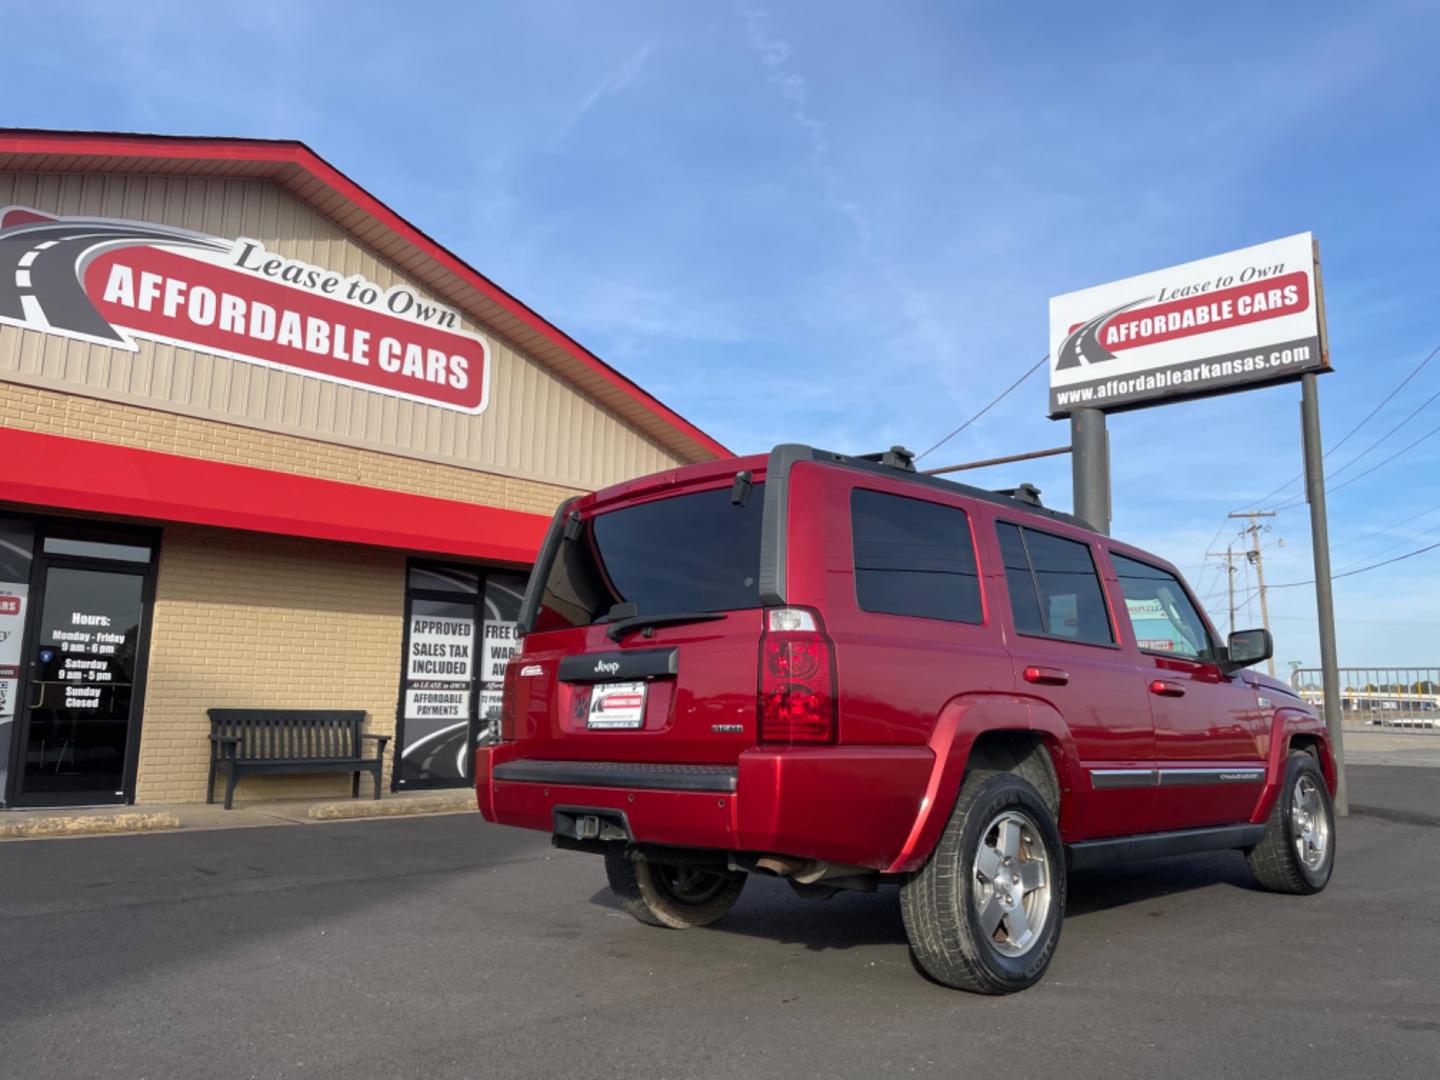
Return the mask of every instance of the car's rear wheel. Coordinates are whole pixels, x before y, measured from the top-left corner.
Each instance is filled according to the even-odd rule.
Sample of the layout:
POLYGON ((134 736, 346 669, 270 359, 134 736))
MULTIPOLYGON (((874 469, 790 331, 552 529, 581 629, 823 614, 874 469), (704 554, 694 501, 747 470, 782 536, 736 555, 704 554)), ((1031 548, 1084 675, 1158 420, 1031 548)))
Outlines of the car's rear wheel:
POLYGON ((636 857, 622 845, 614 844, 605 853, 606 871, 610 886, 625 911, 646 925, 678 929, 701 927, 715 922, 729 912, 743 889, 746 875, 656 862, 636 857))
POLYGON ((1052 816, 1037 788, 1013 774, 975 772, 966 778, 947 827, 928 862, 901 887, 902 914, 915 960, 926 973, 943 984, 979 993, 1002 994, 1025 989, 1041 979, 1059 940, 1067 886, 1063 848, 1052 816))
POLYGON ((1326 887, 1333 869, 1335 850, 1335 829, 1333 809, 1327 785, 1318 764, 1310 754, 1298 750, 1289 756, 1284 783, 1273 807, 1262 843, 1246 852, 1247 862, 1256 880, 1267 890, 1293 894, 1312 894, 1326 887))

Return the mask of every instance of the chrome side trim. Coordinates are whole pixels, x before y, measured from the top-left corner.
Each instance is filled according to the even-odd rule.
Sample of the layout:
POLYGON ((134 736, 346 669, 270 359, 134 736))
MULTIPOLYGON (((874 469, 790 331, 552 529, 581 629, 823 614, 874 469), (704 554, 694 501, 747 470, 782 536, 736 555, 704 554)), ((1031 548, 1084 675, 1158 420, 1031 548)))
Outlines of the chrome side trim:
POLYGON ((1152 787, 1157 786, 1187 786, 1244 783, 1263 783, 1267 772, 1263 767, 1249 766, 1230 767, 1178 767, 1154 769, 1148 768, 1100 768, 1088 770, 1093 790, 1152 787))
POLYGON ((1223 768, 1208 767, 1204 768, 1162 768, 1159 772, 1159 786, 1181 786, 1227 784, 1241 783, 1246 784, 1263 783, 1266 774, 1264 768, 1256 767, 1235 767, 1223 768))
POLYGON ((1097 790, 1108 789, 1152 787, 1157 783, 1157 770, 1145 768, 1133 769, 1089 769, 1092 789, 1097 790))

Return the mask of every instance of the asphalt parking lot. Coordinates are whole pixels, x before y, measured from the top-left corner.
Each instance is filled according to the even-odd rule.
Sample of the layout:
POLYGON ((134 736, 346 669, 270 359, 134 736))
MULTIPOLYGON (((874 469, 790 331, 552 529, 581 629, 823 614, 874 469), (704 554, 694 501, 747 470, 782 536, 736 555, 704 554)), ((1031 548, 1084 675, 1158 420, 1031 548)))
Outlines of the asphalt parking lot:
MULTIPOLYGON (((1022 996, 986 1000, 927 983, 910 964, 894 891, 807 903, 778 881, 753 880, 730 918, 710 931, 674 932, 641 927, 612 906, 598 859, 550 850, 545 837, 494 828, 470 814, 416 819, 0 844, 0 1077, 620 1077, 961 1075, 1174 1076, 1434 1076, 1440 1053, 1440 828, 1355 816, 1341 823, 1338 867, 1330 890, 1310 899, 1256 892, 1238 854, 1175 859, 1073 877, 1066 929, 1046 982, 1022 996)), ((1440 770, 1375 770, 1374 787, 1397 781, 1440 793, 1440 770)))

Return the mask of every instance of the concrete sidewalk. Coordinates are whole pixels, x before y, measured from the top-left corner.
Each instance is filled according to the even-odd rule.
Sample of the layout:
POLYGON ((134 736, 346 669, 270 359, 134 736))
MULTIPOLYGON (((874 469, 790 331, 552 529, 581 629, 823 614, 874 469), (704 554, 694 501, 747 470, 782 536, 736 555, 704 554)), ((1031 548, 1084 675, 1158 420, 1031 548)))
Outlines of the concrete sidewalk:
POLYGON ((1347 765, 1389 765, 1440 768, 1440 731, 1433 733, 1413 733, 1347 729, 1344 734, 1344 751, 1347 765))
POLYGON ((64 809, 46 808, 7 811, 0 815, 0 840, 29 839, 175 830, 231 829, 429 814, 459 813, 476 810, 475 793, 469 788, 448 790, 393 793, 379 800, 365 798, 318 801, 311 799, 239 801, 229 812, 220 804, 195 803, 64 809))

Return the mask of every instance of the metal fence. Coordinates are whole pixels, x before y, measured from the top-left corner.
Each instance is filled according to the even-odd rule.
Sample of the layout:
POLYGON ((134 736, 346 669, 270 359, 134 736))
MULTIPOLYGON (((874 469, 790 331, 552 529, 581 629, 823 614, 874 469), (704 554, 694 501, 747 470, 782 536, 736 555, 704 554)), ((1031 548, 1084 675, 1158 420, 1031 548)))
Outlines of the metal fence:
MULTIPOLYGON (((1340 668, 1342 718, 1346 728, 1440 733, 1440 668, 1340 668)), ((1292 671, 1291 684, 1304 699, 1319 707, 1324 704, 1321 669, 1299 668, 1292 671)))

